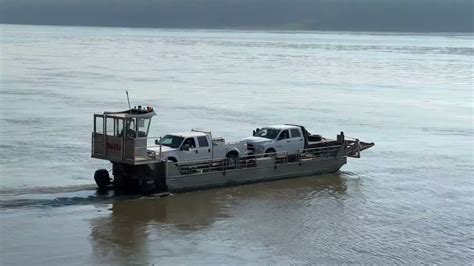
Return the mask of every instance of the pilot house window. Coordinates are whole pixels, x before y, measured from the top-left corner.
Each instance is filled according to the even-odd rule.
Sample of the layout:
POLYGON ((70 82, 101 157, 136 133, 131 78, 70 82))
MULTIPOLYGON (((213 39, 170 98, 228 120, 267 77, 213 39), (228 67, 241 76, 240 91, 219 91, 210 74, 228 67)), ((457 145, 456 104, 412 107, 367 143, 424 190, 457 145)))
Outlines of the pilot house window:
POLYGON ((145 137, 147 136, 149 127, 150 119, 138 118, 137 117, 138 127, 138 137, 145 137))
POLYGON ((103 117, 101 116, 95 116, 95 131, 93 131, 97 134, 103 134, 104 132, 104 126, 103 117))
POLYGON ((108 117, 106 119, 107 125, 106 123, 107 135, 110 136, 121 136, 123 133, 123 120, 118 118, 108 117))

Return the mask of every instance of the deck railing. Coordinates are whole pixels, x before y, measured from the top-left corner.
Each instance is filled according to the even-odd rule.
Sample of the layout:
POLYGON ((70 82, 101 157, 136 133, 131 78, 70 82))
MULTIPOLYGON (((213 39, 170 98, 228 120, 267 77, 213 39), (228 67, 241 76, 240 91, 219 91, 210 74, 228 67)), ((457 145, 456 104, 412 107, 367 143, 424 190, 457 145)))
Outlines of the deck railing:
POLYGON ((258 168, 258 161, 264 158, 269 158, 273 159, 273 163, 275 166, 294 163, 299 164, 305 161, 326 159, 344 157, 346 153, 340 150, 345 148, 343 145, 335 145, 330 146, 299 150, 297 154, 290 154, 287 152, 267 153, 242 156, 233 162, 231 159, 223 158, 215 159, 211 161, 207 160, 193 161, 175 163, 181 176, 186 175, 200 174, 204 173, 221 171, 222 172, 233 170, 252 168, 258 168))

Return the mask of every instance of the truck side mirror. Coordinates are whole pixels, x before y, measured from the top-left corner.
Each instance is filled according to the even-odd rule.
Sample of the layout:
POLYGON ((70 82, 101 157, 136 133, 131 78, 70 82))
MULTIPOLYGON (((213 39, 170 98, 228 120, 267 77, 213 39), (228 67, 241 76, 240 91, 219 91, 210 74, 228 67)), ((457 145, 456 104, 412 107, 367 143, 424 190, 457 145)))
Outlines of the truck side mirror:
POLYGON ((186 144, 182 146, 181 149, 182 150, 189 151, 190 149, 190 145, 188 144, 186 144))

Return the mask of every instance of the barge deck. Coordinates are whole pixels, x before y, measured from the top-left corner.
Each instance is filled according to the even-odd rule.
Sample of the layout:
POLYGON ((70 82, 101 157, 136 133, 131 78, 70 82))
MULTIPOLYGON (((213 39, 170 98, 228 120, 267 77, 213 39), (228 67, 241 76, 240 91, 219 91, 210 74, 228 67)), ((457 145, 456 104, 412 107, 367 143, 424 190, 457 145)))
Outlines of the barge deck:
POLYGON ((155 114, 152 110, 130 110, 122 112, 98 114, 94 115, 94 131, 92 135, 92 157, 107 160, 112 163, 112 179, 106 169, 97 170, 94 177, 99 189, 106 189, 113 188, 117 190, 139 191, 144 194, 159 193, 174 193, 186 191, 244 184, 336 172, 347 163, 347 157, 359 158, 361 151, 373 147, 374 143, 361 142, 357 139, 347 139, 342 132, 337 136, 337 140, 327 142, 326 146, 299 150, 295 153, 282 152, 257 154, 244 153, 237 157, 229 157, 198 161, 194 160, 175 162, 162 157, 162 149, 160 140, 155 143, 160 143, 159 147, 147 144, 151 140, 156 140, 147 136, 151 118, 155 114))

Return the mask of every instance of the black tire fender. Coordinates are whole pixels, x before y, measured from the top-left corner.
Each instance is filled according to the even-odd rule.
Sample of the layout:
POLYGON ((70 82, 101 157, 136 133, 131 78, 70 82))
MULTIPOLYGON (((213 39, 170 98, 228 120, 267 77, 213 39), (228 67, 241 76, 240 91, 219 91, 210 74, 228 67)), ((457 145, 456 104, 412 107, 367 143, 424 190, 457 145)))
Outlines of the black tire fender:
POLYGON ((94 179, 97 185, 100 190, 105 190, 111 183, 110 175, 109 174, 108 170, 104 169, 99 169, 95 171, 94 175, 94 179))

